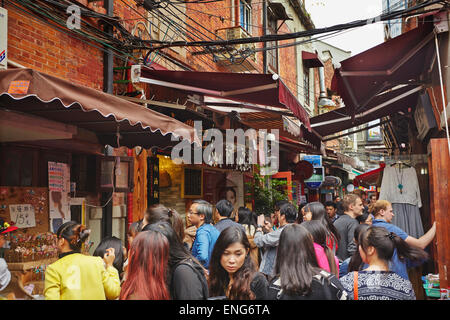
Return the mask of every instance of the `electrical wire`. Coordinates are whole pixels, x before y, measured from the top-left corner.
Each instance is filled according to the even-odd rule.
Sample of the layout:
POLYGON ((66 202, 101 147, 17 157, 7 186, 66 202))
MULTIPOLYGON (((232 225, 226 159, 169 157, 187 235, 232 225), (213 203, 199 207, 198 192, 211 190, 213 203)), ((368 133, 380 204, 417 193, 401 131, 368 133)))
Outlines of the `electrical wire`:
MULTIPOLYGON (((180 10, 179 8, 175 7, 173 8, 190 20, 192 20, 195 24, 199 26, 203 29, 211 33, 212 35, 221 40, 225 40, 219 36, 215 33, 206 28, 202 25, 200 24, 185 13, 180 10)), ((231 55, 230 60, 231 58, 235 59, 234 58, 233 54, 229 51, 227 53, 231 55)), ((225 59, 229 59, 227 57, 222 54, 222 58, 223 56, 225 59)), ((244 64, 245 70, 246 68, 249 73, 250 71, 244 64)), ((170 12, 173 13, 173 11, 169 9, 170 12)), ((206 37, 210 39, 212 38, 206 37)), ((179 19, 181 20, 180 17, 179 19)))
MULTIPOLYGON (((136 9, 131 6, 126 2, 123 0, 119 0, 121 1, 127 6, 150 23, 150 24, 156 28, 160 31, 162 30, 157 26, 149 19, 145 17, 136 9)), ((150 12, 150 15, 151 13, 153 17, 160 18, 166 22, 167 24, 167 20, 166 20, 164 15, 161 17, 161 15, 157 15, 150 12)), ((202 62, 213 70, 215 69, 215 66, 212 65, 202 59, 200 59, 202 62)), ((179 30, 175 30, 175 32, 172 28, 172 32, 173 30, 175 34, 179 32, 179 30)), ((160 19, 160 21, 163 25, 164 24, 162 20, 160 19)), ((192 40, 192 37, 188 35, 186 36, 190 37, 192 40)), ((148 49, 148 47, 146 47, 142 49, 148 49)), ((185 49, 189 51, 187 48, 185 49)))
MULTIPOLYGON (((62 28, 57 25, 62 25, 59 23, 56 25, 51 23, 50 24, 48 20, 37 15, 29 12, 18 6, 12 1, 6 0, 6 3, 10 6, 14 7, 17 11, 16 12, 23 17, 27 17, 19 12, 24 13, 32 19, 36 21, 43 22, 47 24, 54 29, 58 31, 68 35, 88 45, 104 52, 108 52, 105 48, 97 45, 78 36, 82 36, 82 34, 75 34, 69 30, 68 32, 66 28, 62 28)), ((125 52, 119 50, 115 47, 113 55, 120 59, 124 61, 128 58, 136 59, 133 56, 125 52), (122 55, 115 53, 120 51, 122 55)), ((103 45, 104 43, 95 39, 94 41, 103 45)), ((27 5, 21 4, 25 7, 27 5)))
POLYGON ((437 0, 431 1, 431 0, 404 10, 400 10, 387 14, 382 14, 371 19, 359 20, 343 24, 340 24, 328 27, 280 35, 267 35, 259 37, 254 37, 244 38, 222 41, 203 41, 187 42, 179 41, 163 44, 148 49, 152 51, 170 47, 186 46, 203 46, 226 45, 244 44, 260 42, 279 41, 312 36, 318 34, 327 33, 338 30, 345 30, 371 24, 382 21, 390 20, 397 17, 406 17, 412 15, 411 12, 425 7, 431 5, 443 2, 443 0, 437 0))

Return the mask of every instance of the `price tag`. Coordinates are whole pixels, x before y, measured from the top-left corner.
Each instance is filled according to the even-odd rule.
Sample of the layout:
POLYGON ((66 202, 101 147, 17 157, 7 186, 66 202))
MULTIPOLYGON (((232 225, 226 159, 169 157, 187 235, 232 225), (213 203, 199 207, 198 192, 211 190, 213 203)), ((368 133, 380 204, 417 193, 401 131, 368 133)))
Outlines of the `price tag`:
POLYGON ((11 221, 14 221, 16 226, 19 228, 26 228, 35 227, 36 225, 35 215, 34 208, 31 204, 18 204, 16 205, 9 205, 10 217, 11 221))

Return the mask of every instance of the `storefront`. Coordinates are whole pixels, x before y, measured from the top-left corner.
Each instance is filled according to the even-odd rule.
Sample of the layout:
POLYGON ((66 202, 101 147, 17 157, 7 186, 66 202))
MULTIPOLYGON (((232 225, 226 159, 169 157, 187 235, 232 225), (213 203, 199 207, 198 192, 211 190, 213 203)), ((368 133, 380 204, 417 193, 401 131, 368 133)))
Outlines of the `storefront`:
POLYGON ((10 289, 16 292, 16 297, 31 298, 23 289, 24 282, 34 285, 34 293, 41 293, 46 266, 57 258, 54 233, 63 222, 74 220, 86 224, 92 229, 91 246, 92 251, 103 237, 114 234, 125 241, 127 211, 125 193, 131 191, 133 186, 133 160, 122 150, 139 146, 149 148, 154 145, 172 145, 170 136, 182 129, 189 144, 196 141, 193 128, 174 119, 114 96, 29 69, 10 69, 0 72, 0 165, 0 216, 7 221, 14 221, 19 228, 3 253, 14 276, 10 289))
MULTIPOLYGON (((143 66, 133 66, 131 70, 133 84, 139 86, 151 85, 147 90, 152 97, 150 104, 155 100, 164 101, 177 100, 177 105, 184 108, 167 110, 173 117, 192 125, 197 121, 201 122, 201 137, 207 129, 214 128, 221 130, 224 137, 228 129, 243 130, 247 133, 249 129, 255 132, 262 130, 265 137, 271 134, 272 130, 278 130, 279 144, 279 172, 288 173, 292 181, 293 172, 289 164, 292 154, 308 151, 320 153, 321 140, 309 127, 309 116, 294 96, 278 77, 267 74, 238 74, 213 72, 171 71, 160 68, 151 69, 143 66), (200 116, 207 115, 207 119, 200 116)), ((246 197, 249 193, 248 187, 253 181, 254 165, 249 165, 247 153, 244 165, 228 165, 225 160, 211 165, 199 164, 175 164, 171 159, 169 150, 160 150, 157 156, 159 164, 159 202, 169 207, 173 207, 183 216, 194 199, 204 199, 214 204, 219 200, 228 196, 234 199, 235 209, 244 205, 254 210, 254 204, 250 197, 246 197)), ((250 145, 257 150, 259 159, 264 148, 257 135, 244 142, 243 147, 250 152, 250 145)), ((297 189, 288 193, 292 196, 298 196, 297 189)), ((299 187, 299 183, 293 180, 293 188, 299 187)), ((236 141, 234 146, 236 151, 240 142, 236 141)), ((227 155, 227 150, 223 149, 223 154, 227 155)), ((236 154, 235 163, 239 162, 236 154)))
MULTIPOLYGON (((355 182, 359 185, 376 183, 382 170, 385 178, 397 179, 392 170, 408 171, 408 177, 415 181, 419 211, 415 211, 418 219, 422 220, 423 228, 426 232, 435 220, 437 224, 436 238, 430 250, 432 265, 424 265, 422 270, 414 269, 412 280, 418 299, 425 296, 420 276, 429 273, 439 273, 441 288, 448 288, 448 244, 447 230, 449 226, 447 216, 449 212, 447 178, 449 161, 448 140, 445 135, 446 130, 444 92, 448 93, 448 71, 441 72, 441 65, 448 65, 448 23, 444 23, 444 29, 441 20, 431 14, 421 20, 416 28, 369 50, 341 62, 341 67, 336 70, 333 80, 333 87, 345 101, 345 107, 311 118, 311 126, 324 137, 381 118, 386 119, 384 136, 388 137, 389 153, 385 158, 385 167, 356 177, 355 182)), ((396 183, 397 191, 401 193, 403 186, 400 174, 396 183)), ((383 193, 383 181, 381 181, 381 198, 383 193)), ((443 11, 444 17, 448 16, 448 12, 443 11)))

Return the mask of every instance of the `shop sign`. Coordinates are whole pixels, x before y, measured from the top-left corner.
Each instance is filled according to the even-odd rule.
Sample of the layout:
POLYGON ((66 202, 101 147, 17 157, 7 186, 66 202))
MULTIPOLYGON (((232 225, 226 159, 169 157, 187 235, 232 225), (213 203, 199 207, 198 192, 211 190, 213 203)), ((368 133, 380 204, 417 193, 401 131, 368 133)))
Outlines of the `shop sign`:
POLYGON ((6 69, 7 67, 8 53, 7 51, 8 43, 7 44, 8 38, 7 34, 8 26, 8 11, 4 8, 0 8, 0 70, 2 69, 6 69))
POLYGON ((313 166, 314 168, 321 167, 322 167, 322 156, 320 155, 303 155, 302 160, 310 162, 313 166))
MULTIPOLYGON (((396 37, 402 34, 402 18, 400 18, 389 20, 385 22, 385 28, 384 26, 385 34, 385 39, 391 39, 396 37)), ((383 0, 382 5, 383 12, 391 13, 392 11, 403 10, 408 7, 407 6, 406 0, 383 0)))
POLYGON ((313 174, 311 177, 311 178, 305 180, 305 183, 306 187, 313 189, 315 189, 319 188, 322 184, 324 180, 324 168, 322 167, 315 167, 314 170, 313 174))
POLYGON ((147 176, 148 174, 147 188, 148 204, 150 205, 159 203, 160 194, 159 193, 159 157, 147 157, 147 176))
MULTIPOLYGON (((383 139, 380 126, 376 126, 367 130, 367 141, 369 142, 378 141, 382 141, 383 139)), ((378 120, 371 121, 368 123, 368 127, 369 126, 375 125, 380 123, 380 119, 376 119, 378 120)))
POLYGON ((9 208, 11 221, 14 221, 16 226, 19 228, 26 228, 35 227, 36 225, 35 214, 33 205, 29 204, 17 204, 15 205, 9 205, 9 208))

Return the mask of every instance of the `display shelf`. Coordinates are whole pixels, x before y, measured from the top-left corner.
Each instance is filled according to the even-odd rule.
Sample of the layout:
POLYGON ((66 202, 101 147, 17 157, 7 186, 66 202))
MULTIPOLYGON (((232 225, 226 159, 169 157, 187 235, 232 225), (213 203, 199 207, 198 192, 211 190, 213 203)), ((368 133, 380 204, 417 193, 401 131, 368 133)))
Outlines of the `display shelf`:
POLYGON ((7 262, 8 266, 9 271, 26 271, 34 268, 39 267, 42 265, 48 265, 56 261, 57 260, 56 256, 55 258, 53 258, 38 260, 26 262, 15 262, 11 263, 7 262))

